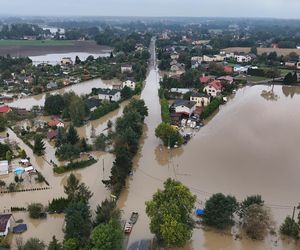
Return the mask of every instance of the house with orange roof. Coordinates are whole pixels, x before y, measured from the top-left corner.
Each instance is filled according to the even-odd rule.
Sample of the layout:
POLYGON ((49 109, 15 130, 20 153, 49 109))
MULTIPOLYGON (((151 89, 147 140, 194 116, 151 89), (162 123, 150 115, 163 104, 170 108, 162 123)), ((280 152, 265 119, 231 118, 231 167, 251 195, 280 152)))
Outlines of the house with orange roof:
POLYGON ((48 124, 49 127, 55 127, 59 128, 59 127, 63 128, 64 127, 64 123, 57 119, 54 119, 48 122, 48 124))
POLYGON ((214 97, 219 95, 221 93, 222 89, 222 85, 220 80, 215 80, 209 83, 208 84, 203 90, 209 95, 214 97))
POLYGON ((5 105, 1 106, 0 107, 0 114, 5 114, 10 112, 11 110, 11 108, 9 106, 5 105))

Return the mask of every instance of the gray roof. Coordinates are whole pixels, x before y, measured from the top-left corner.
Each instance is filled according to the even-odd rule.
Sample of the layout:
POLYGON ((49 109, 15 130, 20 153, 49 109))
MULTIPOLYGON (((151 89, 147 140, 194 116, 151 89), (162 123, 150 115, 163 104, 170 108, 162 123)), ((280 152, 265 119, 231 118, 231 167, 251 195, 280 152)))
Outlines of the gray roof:
POLYGON ((173 107, 181 106, 185 106, 189 108, 191 108, 196 105, 196 102, 187 100, 185 100, 179 99, 175 101, 173 105, 175 106, 173 107))
POLYGON ((191 97, 207 97, 208 99, 208 96, 204 93, 193 92, 191 95, 191 97))
POLYGON ((106 88, 107 89, 102 88, 98 88, 100 89, 97 89, 97 94, 108 95, 114 95, 119 92, 120 92, 120 91, 116 89, 112 89, 106 88))

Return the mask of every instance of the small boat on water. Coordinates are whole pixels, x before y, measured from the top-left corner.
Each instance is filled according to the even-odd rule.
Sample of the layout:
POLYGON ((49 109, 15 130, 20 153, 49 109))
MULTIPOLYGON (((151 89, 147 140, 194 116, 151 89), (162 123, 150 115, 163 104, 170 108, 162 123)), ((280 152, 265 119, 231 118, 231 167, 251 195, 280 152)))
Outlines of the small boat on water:
POLYGON ((25 232, 27 229, 27 225, 25 224, 20 224, 14 227, 13 228, 13 233, 18 234, 25 232))
POLYGON ((137 222, 139 214, 137 213, 139 212, 132 212, 131 216, 129 221, 130 221, 131 224, 135 224, 137 222))
POLYGON ((131 233, 133 225, 129 222, 126 222, 125 226, 124 227, 124 233, 127 234, 131 233))

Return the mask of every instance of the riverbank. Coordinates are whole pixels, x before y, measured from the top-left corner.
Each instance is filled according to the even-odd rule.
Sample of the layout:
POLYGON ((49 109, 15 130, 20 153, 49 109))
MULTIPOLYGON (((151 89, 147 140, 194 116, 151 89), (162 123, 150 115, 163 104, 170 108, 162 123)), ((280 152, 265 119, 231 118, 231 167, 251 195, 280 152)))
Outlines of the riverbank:
POLYGON ((95 41, 70 41, 66 44, 60 43, 54 45, 45 43, 45 44, 32 45, 30 44, 16 44, 12 43, 10 46, 5 44, 0 46, 0 56, 4 56, 9 55, 16 57, 39 56, 48 54, 52 54, 78 52, 85 52, 95 54, 109 53, 112 49, 107 46, 98 45, 95 41))

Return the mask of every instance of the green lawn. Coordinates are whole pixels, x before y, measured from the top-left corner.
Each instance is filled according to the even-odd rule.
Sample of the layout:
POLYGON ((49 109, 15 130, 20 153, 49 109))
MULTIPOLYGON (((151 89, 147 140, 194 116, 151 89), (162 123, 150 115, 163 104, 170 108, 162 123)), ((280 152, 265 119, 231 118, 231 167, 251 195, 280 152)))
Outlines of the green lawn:
POLYGON ((0 40, 0 46, 6 46, 10 45, 21 46, 31 45, 32 46, 69 46, 74 45, 74 42, 72 41, 60 40, 0 40))

